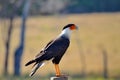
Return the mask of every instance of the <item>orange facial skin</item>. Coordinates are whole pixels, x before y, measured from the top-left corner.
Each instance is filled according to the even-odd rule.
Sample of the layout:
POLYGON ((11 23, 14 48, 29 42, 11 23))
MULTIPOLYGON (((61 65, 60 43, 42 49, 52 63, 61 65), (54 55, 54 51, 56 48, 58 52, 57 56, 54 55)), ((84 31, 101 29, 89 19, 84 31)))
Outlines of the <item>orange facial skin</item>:
POLYGON ((70 28, 71 30, 75 30, 76 28, 75 24, 74 26, 73 24, 70 28))

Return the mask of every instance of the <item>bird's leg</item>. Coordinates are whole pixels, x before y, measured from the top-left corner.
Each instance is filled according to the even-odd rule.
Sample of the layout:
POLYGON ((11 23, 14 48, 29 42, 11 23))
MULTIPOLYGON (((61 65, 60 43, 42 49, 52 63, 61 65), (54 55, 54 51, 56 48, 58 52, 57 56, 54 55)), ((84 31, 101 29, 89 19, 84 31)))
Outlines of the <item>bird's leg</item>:
POLYGON ((58 77, 62 76, 61 75, 60 71, 59 66, 58 64, 53 64, 55 65, 56 75, 58 77))

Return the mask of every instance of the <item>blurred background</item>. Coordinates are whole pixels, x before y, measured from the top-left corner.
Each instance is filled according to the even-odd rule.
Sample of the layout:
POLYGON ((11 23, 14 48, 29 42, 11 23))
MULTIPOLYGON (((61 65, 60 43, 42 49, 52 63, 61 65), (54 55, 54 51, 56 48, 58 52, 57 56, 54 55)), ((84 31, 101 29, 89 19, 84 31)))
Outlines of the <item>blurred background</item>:
POLYGON ((33 66, 26 67, 24 66, 26 62, 34 58, 34 57, 50 40, 54 38, 60 33, 62 29, 66 24, 73 23, 79 26, 79 30, 73 32, 71 39, 71 45, 62 59, 60 66, 62 73, 70 76, 70 80, 107 80, 105 79, 112 80, 119 80, 120 78, 120 22, 120 0, 0 0, 0 80, 48 80, 50 76, 54 76, 55 72, 53 64, 51 62, 46 65, 42 68, 37 71, 37 72, 32 78, 28 76, 33 66))

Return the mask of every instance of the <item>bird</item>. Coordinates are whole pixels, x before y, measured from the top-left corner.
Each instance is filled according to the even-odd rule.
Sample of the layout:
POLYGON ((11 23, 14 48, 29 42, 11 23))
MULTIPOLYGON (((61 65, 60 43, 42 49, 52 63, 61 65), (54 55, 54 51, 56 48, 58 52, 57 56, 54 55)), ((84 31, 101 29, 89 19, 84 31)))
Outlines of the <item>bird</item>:
POLYGON ((63 56, 67 50, 70 44, 70 37, 73 30, 77 30, 79 28, 74 24, 66 24, 68 25, 64 26, 61 32, 56 38, 52 40, 35 56, 35 58, 29 61, 24 65, 27 66, 34 63, 31 73, 30 72, 29 76, 33 76, 38 69, 45 65, 46 62, 51 61, 52 61, 53 65, 54 63, 56 73, 56 77, 60 77, 61 75, 60 69, 59 68, 59 64, 63 56))

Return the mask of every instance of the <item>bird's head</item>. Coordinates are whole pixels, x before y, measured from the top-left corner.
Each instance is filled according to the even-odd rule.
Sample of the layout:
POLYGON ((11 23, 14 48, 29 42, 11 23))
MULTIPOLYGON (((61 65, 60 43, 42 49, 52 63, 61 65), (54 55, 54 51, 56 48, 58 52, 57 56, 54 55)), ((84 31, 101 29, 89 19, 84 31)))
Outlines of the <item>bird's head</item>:
POLYGON ((74 24, 69 24, 64 27, 63 28, 61 33, 60 36, 64 36, 68 38, 70 38, 71 33, 74 29, 75 30, 79 28, 74 24))
POLYGON ((79 28, 74 24, 70 24, 66 25, 64 28, 63 26, 63 31, 65 29, 76 30, 79 28))

